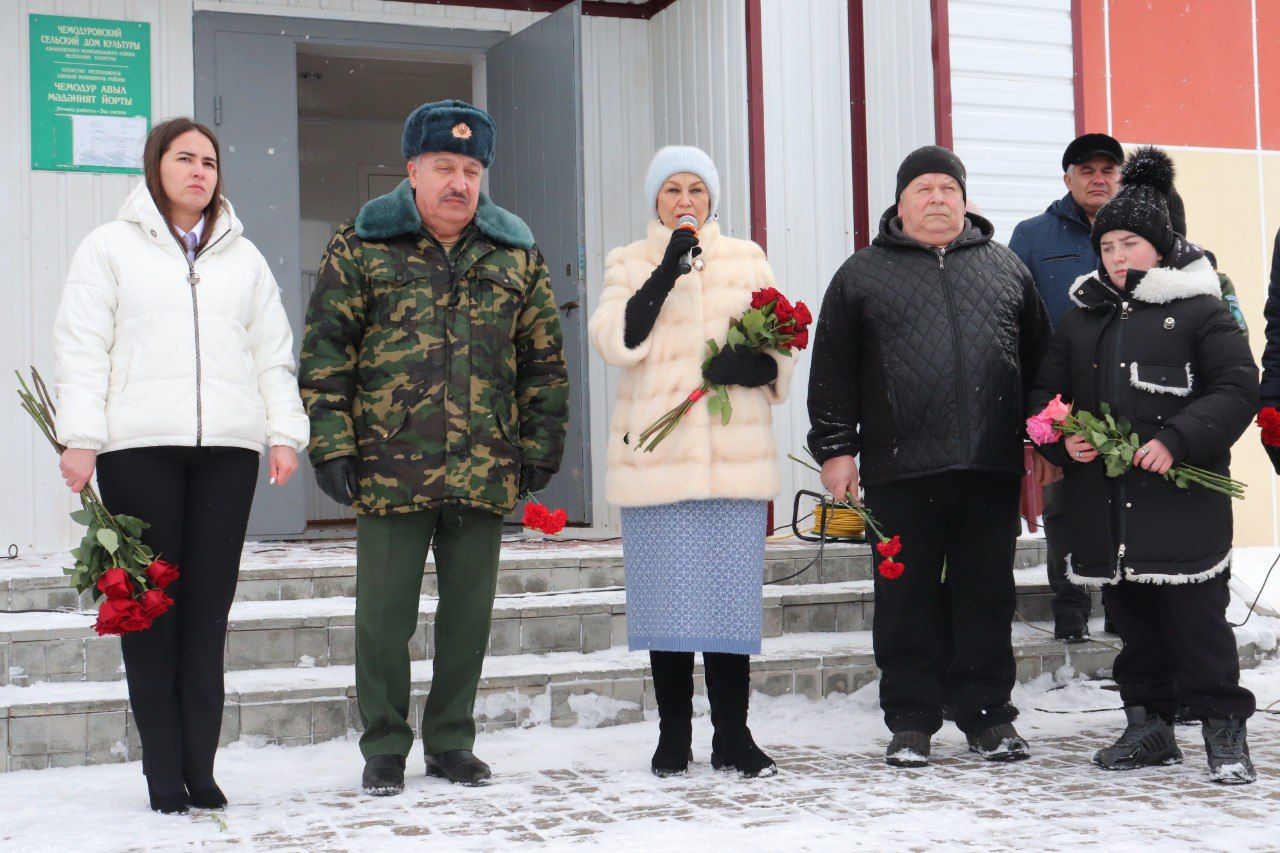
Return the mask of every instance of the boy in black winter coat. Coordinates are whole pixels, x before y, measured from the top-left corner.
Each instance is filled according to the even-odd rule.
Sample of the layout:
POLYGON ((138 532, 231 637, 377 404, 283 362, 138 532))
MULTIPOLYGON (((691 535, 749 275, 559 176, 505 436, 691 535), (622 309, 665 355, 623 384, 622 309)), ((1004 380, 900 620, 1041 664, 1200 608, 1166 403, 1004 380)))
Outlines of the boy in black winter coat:
POLYGON ((1070 576, 1078 583, 1102 587, 1106 608, 1125 645, 1113 666, 1129 725, 1114 745, 1095 754, 1095 763, 1113 771, 1182 761, 1171 724, 1179 695, 1201 717, 1212 779, 1233 785, 1256 778, 1248 754, 1245 720, 1255 711, 1254 695, 1240 686, 1237 646, 1226 616, 1233 522, 1230 497, 1198 485, 1180 488, 1162 475, 1183 462, 1227 476, 1231 449, 1258 409, 1258 370, 1237 324, 1222 303, 1219 280, 1203 251, 1172 231, 1166 200, 1174 169, 1167 155, 1155 149, 1141 149, 1126 163, 1122 190, 1097 215, 1091 236, 1101 261, 1097 273, 1079 278, 1070 294, 1078 307, 1068 312, 1054 335, 1031 394, 1029 414, 1038 413, 1058 393, 1077 410, 1099 414, 1101 404, 1132 422, 1142 444, 1127 474, 1109 479, 1095 449, 1078 435, 1038 448, 1049 461, 1063 468, 1070 576))

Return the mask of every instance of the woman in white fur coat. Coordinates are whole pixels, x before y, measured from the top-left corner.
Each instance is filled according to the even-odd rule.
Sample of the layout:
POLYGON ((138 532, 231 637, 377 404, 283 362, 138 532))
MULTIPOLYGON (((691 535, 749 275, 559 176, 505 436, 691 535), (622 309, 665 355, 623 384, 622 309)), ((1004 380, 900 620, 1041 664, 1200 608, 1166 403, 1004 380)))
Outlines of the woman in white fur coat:
POLYGON ((141 537, 157 556, 178 566, 180 576, 166 588, 174 603, 147 628, 121 637, 129 699, 142 744, 142 764, 153 810, 180 814, 192 807, 221 808, 228 802, 212 776, 224 705, 223 662, 227 625, 261 454, 268 454, 271 483, 284 484, 297 469, 297 452, 307 445, 309 426, 298 389, 290 326, 268 263, 242 233, 243 227, 222 193, 218 144, 212 130, 183 117, 154 126, 142 154, 145 178, 130 195, 116 218, 89 233, 72 258, 54 329, 57 436, 64 447, 59 468, 69 488, 79 493, 97 472, 101 497, 110 512, 138 517, 150 525, 141 537))
POLYGON ((649 651, 660 718, 660 738, 651 766, 659 777, 686 772, 690 760, 694 654, 701 650, 713 725, 712 766, 754 777, 776 773, 774 762, 755 745, 748 727, 749 655, 760 652, 766 506, 780 486, 770 408, 785 399, 793 369, 792 358, 728 349, 705 365, 709 339, 723 347, 731 320, 745 313, 755 290, 775 283, 762 249, 752 242, 723 236, 715 219, 719 190, 718 172, 709 157, 696 147, 670 146, 658 152, 649 169, 643 198, 653 217, 646 238, 611 252, 607 258, 603 294, 590 322, 591 341, 607 363, 623 369, 611 425, 607 458, 607 498, 622 508, 629 648, 649 651), (637 451, 639 433, 699 387, 704 379, 728 386, 734 414, 727 426, 711 416, 704 402, 695 405, 671 434, 651 452, 637 451), (698 233, 676 228, 681 216, 696 217, 698 233))

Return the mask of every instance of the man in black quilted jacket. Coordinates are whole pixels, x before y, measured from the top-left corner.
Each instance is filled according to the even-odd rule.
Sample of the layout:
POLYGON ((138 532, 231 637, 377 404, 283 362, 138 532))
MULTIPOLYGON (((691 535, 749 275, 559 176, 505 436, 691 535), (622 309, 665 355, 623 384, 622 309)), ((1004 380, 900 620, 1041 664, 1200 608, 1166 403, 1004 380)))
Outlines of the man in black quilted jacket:
POLYGON ((865 502, 887 534, 901 536, 901 575, 892 564, 875 575, 874 645, 885 721, 893 735, 885 760, 894 767, 927 765, 931 736, 941 728, 944 688, 972 750, 995 762, 1028 758, 1028 746, 1011 725, 1018 713, 1009 700, 1016 675, 1010 632, 1015 606, 1013 563, 1019 526, 1018 505, 1023 467, 1024 399, 1047 344, 1051 326, 1028 268, 1006 247, 993 241, 993 226, 977 214, 966 214, 965 167, 950 150, 928 145, 909 154, 897 172, 897 204, 884 213, 874 243, 851 256, 834 275, 818 318, 809 387, 810 449, 822 466, 822 485, 835 497, 865 491, 865 502), (945 631, 953 633, 954 657, 945 668, 945 631))

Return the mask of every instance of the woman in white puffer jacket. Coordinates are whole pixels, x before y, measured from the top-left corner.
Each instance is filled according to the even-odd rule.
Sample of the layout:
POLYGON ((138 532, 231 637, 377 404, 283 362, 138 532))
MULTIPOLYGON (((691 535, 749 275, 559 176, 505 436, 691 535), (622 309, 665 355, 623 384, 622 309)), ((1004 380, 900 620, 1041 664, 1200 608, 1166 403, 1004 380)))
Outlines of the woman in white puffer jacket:
POLYGON ((115 220, 90 232, 72 259, 54 330, 58 438, 66 447, 59 466, 69 487, 79 493, 97 470, 100 492, 109 511, 139 517, 150 525, 142 537, 158 556, 179 566, 180 577, 166 589, 175 604, 146 630, 123 635, 121 643, 132 710, 138 727, 152 808, 167 813, 226 806, 212 773, 224 702, 223 661, 228 612, 233 599, 261 453, 269 452, 271 481, 283 485, 294 473, 310 432, 298 390, 291 330, 268 262, 242 234, 242 226, 222 194, 217 139, 208 128, 180 117, 153 127, 144 150, 145 181, 132 192, 115 220))

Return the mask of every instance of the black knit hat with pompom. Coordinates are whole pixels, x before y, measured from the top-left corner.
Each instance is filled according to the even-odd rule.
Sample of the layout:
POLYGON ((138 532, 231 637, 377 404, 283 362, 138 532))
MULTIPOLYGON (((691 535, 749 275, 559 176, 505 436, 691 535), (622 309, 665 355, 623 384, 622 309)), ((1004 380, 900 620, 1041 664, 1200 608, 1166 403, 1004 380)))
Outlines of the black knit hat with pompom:
POLYGON ((1137 234, 1148 240, 1161 255, 1168 255, 1174 246, 1175 234, 1170 218, 1169 200, 1175 174, 1173 162, 1166 153, 1154 147, 1142 147, 1126 159, 1121 172, 1121 190, 1101 208, 1096 216, 1091 233, 1093 248, 1100 258, 1100 242, 1103 236, 1111 231, 1124 230, 1137 234))

